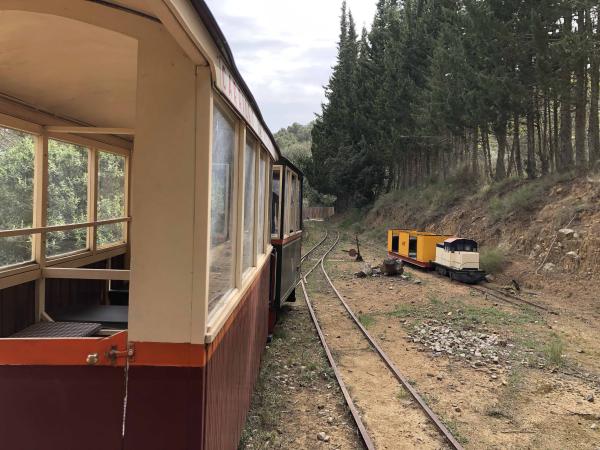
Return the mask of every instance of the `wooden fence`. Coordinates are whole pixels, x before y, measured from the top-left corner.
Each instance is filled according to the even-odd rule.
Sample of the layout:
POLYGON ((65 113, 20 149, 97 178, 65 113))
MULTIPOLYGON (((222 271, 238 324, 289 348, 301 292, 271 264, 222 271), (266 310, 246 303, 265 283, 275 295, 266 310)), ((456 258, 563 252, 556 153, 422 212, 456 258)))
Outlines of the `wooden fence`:
POLYGON ((322 220, 327 219, 335 214, 335 210, 334 207, 304 207, 303 210, 303 219, 306 220, 315 220, 313 219, 322 220))

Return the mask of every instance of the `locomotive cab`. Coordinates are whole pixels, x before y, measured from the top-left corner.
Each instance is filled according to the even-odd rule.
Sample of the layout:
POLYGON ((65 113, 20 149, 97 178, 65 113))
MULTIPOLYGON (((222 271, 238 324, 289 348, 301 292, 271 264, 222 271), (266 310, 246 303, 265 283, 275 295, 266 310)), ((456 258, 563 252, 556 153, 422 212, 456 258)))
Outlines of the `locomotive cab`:
POLYGON ((485 277, 485 273, 479 269, 479 255, 477 242, 471 239, 454 237, 445 240, 445 241, 436 245, 435 268, 442 275, 447 275, 452 279, 467 283, 476 283, 480 281, 485 277))

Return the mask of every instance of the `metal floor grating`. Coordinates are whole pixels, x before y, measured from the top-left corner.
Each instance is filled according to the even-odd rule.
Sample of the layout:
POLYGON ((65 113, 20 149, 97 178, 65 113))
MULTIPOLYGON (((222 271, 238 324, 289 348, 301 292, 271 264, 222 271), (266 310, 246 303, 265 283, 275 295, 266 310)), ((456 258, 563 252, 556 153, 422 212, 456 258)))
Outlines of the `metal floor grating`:
POLYGON ((62 322, 41 322, 32 325, 10 336, 12 338, 59 338, 82 337, 87 337, 92 336, 101 330, 101 325, 96 323, 62 322))

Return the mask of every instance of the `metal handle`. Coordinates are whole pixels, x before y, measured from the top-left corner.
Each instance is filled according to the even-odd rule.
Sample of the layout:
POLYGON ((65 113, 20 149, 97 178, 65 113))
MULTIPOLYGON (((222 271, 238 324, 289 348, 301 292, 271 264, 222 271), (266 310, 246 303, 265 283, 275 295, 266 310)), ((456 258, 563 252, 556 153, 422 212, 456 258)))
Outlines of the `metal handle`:
POLYGON ((99 361, 99 354, 97 353, 92 353, 88 355, 86 359, 86 363, 89 365, 96 365, 99 361))

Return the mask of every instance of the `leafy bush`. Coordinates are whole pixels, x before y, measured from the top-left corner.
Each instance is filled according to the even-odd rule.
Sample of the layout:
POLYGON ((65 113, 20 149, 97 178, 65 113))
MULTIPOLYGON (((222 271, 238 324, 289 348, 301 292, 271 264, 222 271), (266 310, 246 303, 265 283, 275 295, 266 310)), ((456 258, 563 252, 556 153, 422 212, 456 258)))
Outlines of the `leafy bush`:
POLYGON ((504 268, 506 264, 506 255, 503 249, 497 248, 485 248, 480 253, 480 265, 482 269, 489 273, 496 273, 501 272, 504 268))

